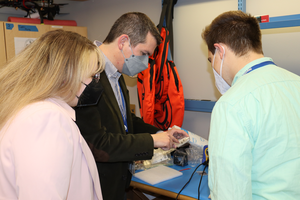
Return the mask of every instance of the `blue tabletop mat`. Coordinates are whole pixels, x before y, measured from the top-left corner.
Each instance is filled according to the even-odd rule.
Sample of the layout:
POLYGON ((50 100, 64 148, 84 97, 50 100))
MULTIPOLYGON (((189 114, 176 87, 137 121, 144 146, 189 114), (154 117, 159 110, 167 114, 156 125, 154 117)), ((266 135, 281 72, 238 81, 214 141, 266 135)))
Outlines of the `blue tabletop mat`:
MULTIPOLYGON (((180 170, 188 168, 192 168, 191 169, 182 171, 183 175, 154 185, 152 185, 137 178, 133 176, 132 181, 138 182, 147 185, 166 190, 176 193, 178 193, 190 178, 196 167, 192 167, 188 165, 183 167, 175 165, 171 166, 168 166, 174 169, 179 171, 180 170)), ((189 183, 181 193, 183 195, 191 197, 198 199, 198 188, 201 176, 196 171, 193 177, 189 183)), ((204 175, 202 179, 202 180, 200 188, 200 199, 203 200, 210 200, 208 197, 210 193, 209 191, 208 184, 208 175, 204 175)), ((204 166, 200 166, 197 170, 198 171, 203 171, 204 166)), ((205 169, 206 173, 209 170, 205 169)))

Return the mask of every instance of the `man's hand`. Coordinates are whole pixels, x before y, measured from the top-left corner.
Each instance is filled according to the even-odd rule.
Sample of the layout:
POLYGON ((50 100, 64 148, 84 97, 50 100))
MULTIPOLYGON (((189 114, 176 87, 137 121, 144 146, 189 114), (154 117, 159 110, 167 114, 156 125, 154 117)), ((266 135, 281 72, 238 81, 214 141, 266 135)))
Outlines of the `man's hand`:
POLYGON ((162 148, 163 150, 167 150, 171 148, 175 148, 175 146, 174 142, 176 143, 180 142, 177 140, 189 136, 186 132, 180 129, 173 128, 165 132, 161 132, 154 134, 151 135, 153 139, 155 148, 162 148))
POLYGON ((171 129, 166 132, 176 138, 176 142, 175 140, 174 142, 178 143, 178 139, 181 139, 185 137, 189 137, 189 135, 184 131, 180 129, 174 128, 171 129))

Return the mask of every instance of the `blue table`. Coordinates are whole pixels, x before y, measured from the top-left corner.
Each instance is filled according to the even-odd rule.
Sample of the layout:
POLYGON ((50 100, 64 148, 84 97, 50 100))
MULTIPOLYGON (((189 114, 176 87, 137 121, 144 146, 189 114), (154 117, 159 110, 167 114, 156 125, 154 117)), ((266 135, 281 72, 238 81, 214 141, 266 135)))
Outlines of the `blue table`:
MULTIPOLYGON (((188 168, 192 169, 182 171, 183 175, 154 185, 150 185, 150 184, 139 179, 133 176, 131 182, 131 186, 134 187, 152 192, 158 194, 170 197, 175 199, 178 193, 190 178, 192 174, 196 167, 185 166, 183 167, 175 165, 169 167, 179 171, 180 170, 188 168)), ((181 193, 178 199, 188 199, 192 200, 194 199, 198 199, 198 188, 201 176, 196 172, 189 183, 181 193)), ((200 191, 200 200, 210 200, 208 197, 210 193, 208 186, 208 176, 204 175, 201 182, 200 191)), ((204 166, 200 166, 197 171, 203 171, 204 166)), ((208 172, 207 168, 205 171, 208 172)))

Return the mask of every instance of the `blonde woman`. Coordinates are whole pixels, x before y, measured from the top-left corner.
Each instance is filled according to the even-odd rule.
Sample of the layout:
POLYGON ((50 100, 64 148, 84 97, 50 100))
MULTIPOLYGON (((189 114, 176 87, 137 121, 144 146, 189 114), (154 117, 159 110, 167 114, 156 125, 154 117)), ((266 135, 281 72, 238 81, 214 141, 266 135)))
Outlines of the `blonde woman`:
MULTIPOLYGON (((99 79, 99 73, 103 70, 102 57, 97 47, 87 39, 76 33, 59 30, 45 33, 6 65, 0 69, 0 89, 1 93, 0 100, 0 199, 62 199, 79 200, 102 199, 98 174, 94 159, 87 144, 81 135, 75 123, 75 113, 72 107, 77 105, 79 100, 82 99, 82 93, 87 89, 93 89, 99 79)), ((85 95, 85 99, 90 98, 85 95)))

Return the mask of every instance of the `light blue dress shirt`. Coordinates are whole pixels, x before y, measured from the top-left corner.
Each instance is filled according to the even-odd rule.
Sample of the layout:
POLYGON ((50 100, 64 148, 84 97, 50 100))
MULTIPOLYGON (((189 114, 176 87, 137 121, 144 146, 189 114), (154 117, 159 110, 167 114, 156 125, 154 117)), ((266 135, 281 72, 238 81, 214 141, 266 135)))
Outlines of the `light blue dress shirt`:
MULTIPOLYGON (((121 75, 121 74, 108 58, 103 54, 103 55, 105 59, 105 72, 107 76, 113 91, 119 106, 121 113, 123 117, 123 120, 127 120, 126 112, 126 108, 124 100, 124 97, 122 97, 121 89, 118 81, 121 75)), ((94 44, 99 47, 102 43, 102 42, 96 40, 95 39, 94 44)), ((125 130, 127 130, 127 128, 125 125, 125 130)))
POLYGON ((265 61, 273 61, 269 58, 261 58, 252 62, 247 65, 236 74, 231 87, 217 102, 213 110, 210 129, 209 142, 209 187, 211 191, 212 200, 216 200, 220 199, 225 200, 257 200, 264 199, 273 200, 300 199, 300 77, 286 70, 274 65, 268 65, 252 71, 244 75, 249 68, 265 61))

